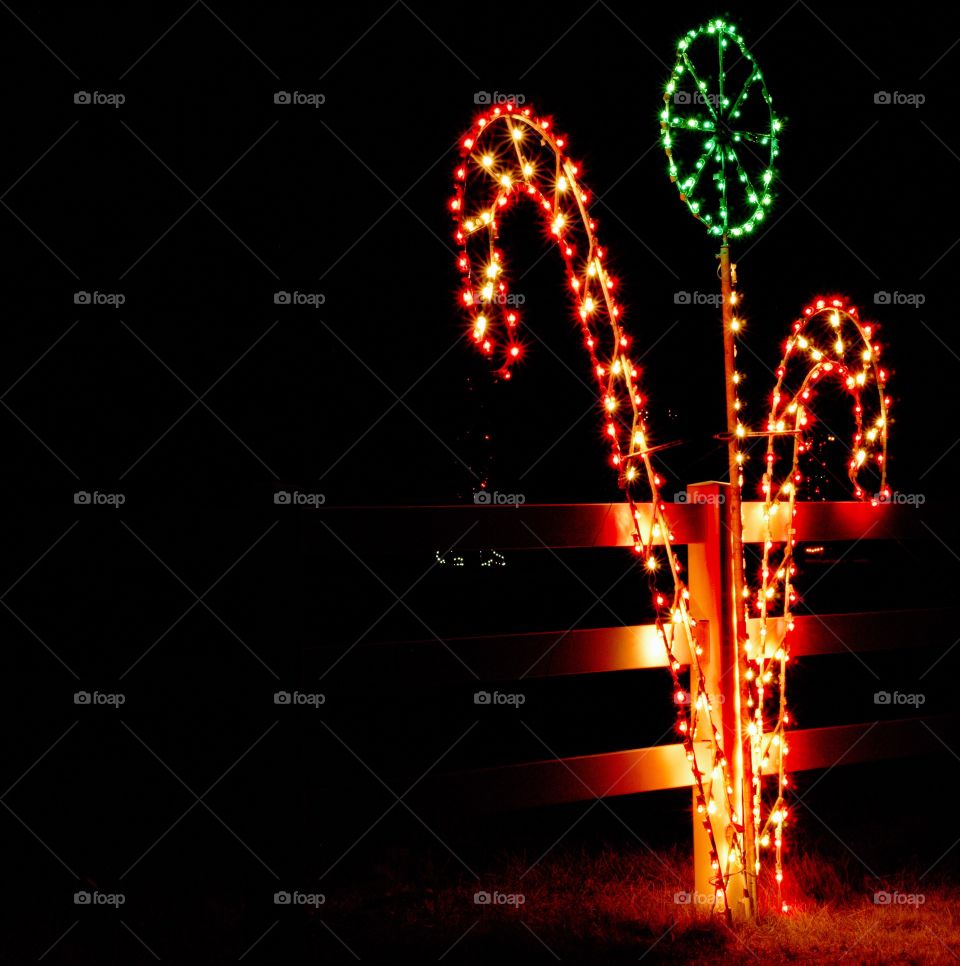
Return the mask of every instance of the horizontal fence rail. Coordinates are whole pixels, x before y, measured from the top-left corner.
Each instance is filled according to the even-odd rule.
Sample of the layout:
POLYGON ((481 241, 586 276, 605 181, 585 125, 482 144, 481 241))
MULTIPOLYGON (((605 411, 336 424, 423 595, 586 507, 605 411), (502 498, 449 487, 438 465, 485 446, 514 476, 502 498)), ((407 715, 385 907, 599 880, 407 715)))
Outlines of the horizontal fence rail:
MULTIPOLYGON (((457 800, 477 812, 551 805, 640 793, 684 788, 692 786, 691 770, 682 745, 670 744, 606 753, 515 764, 447 775, 441 782, 452 789, 457 800)), ((954 716, 929 716, 788 731, 790 741, 789 768, 793 772, 943 751, 943 742, 957 734, 954 716)), ((771 762, 769 774, 775 773, 775 765, 771 762)))
MULTIPOLYGON (((543 504, 515 506, 459 505, 424 507, 325 507, 317 511, 343 541, 353 547, 383 542, 383 534, 389 534, 391 543, 445 550, 452 546, 461 550, 495 549, 504 550, 569 549, 633 546, 634 539, 630 509, 627 503, 543 504)), ((798 503, 793 525, 799 541, 894 540, 929 536, 918 521, 932 518, 929 510, 901 504, 882 504, 875 507, 866 502, 835 502, 798 503)), ((705 537, 709 506, 693 503, 667 503, 666 513, 677 545, 701 542, 705 537)), ((745 543, 763 542, 763 502, 745 501, 743 505, 745 543)), ((775 540, 783 540, 789 523, 782 514, 773 527, 775 540)), ((638 504, 645 532, 649 528, 650 504, 638 504)))
MULTIPOLYGON (((458 668, 469 667, 482 680, 509 680, 667 668, 666 652, 653 624, 465 637, 362 644, 357 649, 371 659, 362 663, 363 676, 392 681, 399 675, 458 673, 458 668), (463 664, 442 660, 452 652, 463 664)), ((893 650, 907 646, 920 635, 945 634, 956 627, 956 619, 948 609, 917 609, 816 615, 796 615, 790 641, 791 656, 797 657, 893 650)), ((680 627, 673 644, 676 657, 683 666, 691 664, 689 646, 680 627)), ((752 641, 758 641, 759 619, 750 618, 746 626, 752 641)), ((699 634, 706 635, 707 622, 697 624, 699 634)), ((778 621, 772 621, 779 637, 778 621)))

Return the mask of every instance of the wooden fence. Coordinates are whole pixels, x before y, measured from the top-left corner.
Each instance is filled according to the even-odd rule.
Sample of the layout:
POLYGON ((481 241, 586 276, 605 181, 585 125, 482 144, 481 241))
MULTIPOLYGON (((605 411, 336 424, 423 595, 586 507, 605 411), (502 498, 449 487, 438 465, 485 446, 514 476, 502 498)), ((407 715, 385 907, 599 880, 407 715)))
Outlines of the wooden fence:
MULTIPOLYGON (((352 547, 368 543, 370 533, 389 533, 392 544, 432 549, 456 545, 457 552, 484 549, 550 550, 633 546, 633 525, 627 504, 601 504, 371 508, 327 511, 340 538, 352 547)), ((456 800, 481 810, 510 810, 692 786, 691 770, 682 745, 677 743, 497 766, 444 775, 444 787, 456 800)), ((443 647, 453 650, 483 680, 507 681, 521 677, 595 674, 667 667, 666 654, 652 624, 516 634, 508 633, 420 642, 415 650, 404 649, 403 662, 408 672, 427 674, 444 662, 443 647)), ((728 692, 733 679, 722 666, 722 631, 728 613, 723 592, 727 550, 722 503, 725 484, 705 483, 688 487, 686 502, 667 505, 676 544, 688 547, 688 585, 704 655, 701 659, 711 697, 728 692)), ((792 658, 908 648, 919 638, 942 639, 954 628, 946 610, 885 610, 796 616, 790 643, 792 658)), ((935 718, 912 717, 789 731, 789 772, 795 772, 915 754, 939 748, 935 718)), ((929 537, 916 506, 851 502, 799 502, 792 525, 798 542, 875 541, 929 537)), ((694 821, 696 891, 711 893, 705 837, 694 821)), ((761 543, 763 503, 743 502, 744 544, 761 543)), ((682 640, 676 648, 679 660, 689 666, 689 649, 682 640)), ((777 539, 786 539, 788 521, 782 518, 777 539)), ((748 620, 748 632, 756 635, 760 621, 748 620)), ((725 720, 724 737, 733 746, 725 720)), ((647 592, 641 580, 637 593, 647 592)))

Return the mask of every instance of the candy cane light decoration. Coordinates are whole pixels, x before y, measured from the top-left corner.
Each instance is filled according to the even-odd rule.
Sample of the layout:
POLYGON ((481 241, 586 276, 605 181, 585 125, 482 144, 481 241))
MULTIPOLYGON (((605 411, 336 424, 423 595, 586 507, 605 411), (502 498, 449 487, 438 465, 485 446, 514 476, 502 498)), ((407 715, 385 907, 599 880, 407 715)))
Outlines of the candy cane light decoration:
POLYGON ((811 432, 816 419, 813 409, 823 385, 832 382, 850 397, 854 426, 846 471, 855 497, 877 503, 890 497, 886 476, 890 397, 886 394, 887 372, 880 364, 881 346, 875 340, 874 326, 860 320, 857 308, 840 297, 819 297, 806 307, 786 340, 767 419, 764 470, 760 486, 763 503, 763 546, 758 584, 751 593, 753 607, 759 619, 755 635, 750 635, 744 645, 747 668, 744 685, 752 761, 752 813, 754 838, 761 850, 773 846, 778 905, 786 911, 781 893, 783 828, 789 814, 784 796, 788 783, 784 761, 788 751, 786 728, 790 721, 786 700, 786 669, 789 658, 788 633, 793 630, 793 610, 798 598, 793 581, 795 539, 777 539, 777 520, 793 521, 798 491, 803 481, 801 458, 811 448, 811 432), (763 801, 761 775, 772 770, 777 774, 776 796, 768 806, 763 801))
POLYGON ((555 132, 552 121, 528 107, 508 102, 481 115, 461 141, 460 161, 455 170, 455 193, 448 204, 456 223, 455 238, 460 249, 457 261, 462 278, 459 300, 466 316, 469 338, 481 353, 492 359, 499 377, 510 379, 524 352, 520 315, 509 297, 509 267, 498 242, 505 217, 519 200, 527 200, 540 211, 545 231, 554 239, 564 261, 573 309, 596 381, 610 463, 616 470, 632 513, 635 550, 650 578, 657 631, 666 649, 677 708, 677 726, 692 773, 698 814, 709 841, 714 910, 729 912, 726 894, 730 878, 741 873, 744 861, 741 838, 719 818, 736 813, 728 756, 724 753, 718 717, 706 689, 689 601, 659 490, 661 482, 651 459, 659 447, 651 436, 645 418, 645 403, 612 278, 589 211, 589 193, 580 180, 580 168, 567 154, 567 138, 555 132), (673 647, 682 637, 689 645, 697 692, 688 695, 679 678, 681 666, 673 647), (672 578, 669 591, 656 586, 663 571, 672 578), (694 751, 694 736, 708 748, 698 759, 694 751), (637 505, 649 500, 650 512, 637 505))

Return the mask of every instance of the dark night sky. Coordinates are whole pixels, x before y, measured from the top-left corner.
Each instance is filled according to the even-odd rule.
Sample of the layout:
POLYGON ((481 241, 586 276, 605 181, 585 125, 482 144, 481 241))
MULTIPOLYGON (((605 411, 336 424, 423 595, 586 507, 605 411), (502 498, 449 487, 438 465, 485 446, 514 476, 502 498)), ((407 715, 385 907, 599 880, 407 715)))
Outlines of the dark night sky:
MULTIPOLYGON (((536 264, 544 246, 519 213, 503 241, 527 300, 526 319, 545 342, 512 387, 487 387, 468 346, 456 345, 455 274, 447 211, 456 137, 472 118, 477 89, 519 92, 566 131, 595 196, 600 235, 623 284, 622 293, 638 348, 660 340, 645 362, 653 426, 673 424, 687 446, 668 461, 678 483, 722 470, 702 447, 721 422, 720 344, 712 312, 675 306, 675 291, 712 291, 715 247, 677 202, 657 141, 660 92, 678 33, 706 17, 710 7, 640 16, 600 3, 565 34, 566 17, 518 10, 498 32, 453 7, 437 9, 426 27, 400 5, 344 55, 375 18, 363 5, 321 15, 303 6, 245 21, 252 54, 201 8, 137 63, 158 32, 150 17, 76 14, 34 27, 68 44, 62 56, 90 89, 127 91, 124 107, 78 112, 69 95, 79 86, 68 71, 25 41, 12 49, 10 70, 27 79, 10 105, 9 184, 75 121, 81 122, 6 196, 7 203, 66 265, 10 216, 10 310, 34 321, 9 333, 18 349, 4 354, 11 382, 77 318, 81 320, 41 373, 11 393, 10 405, 81 478, 118 478, 194 398, 117 320, 122 319, 194 392, 201 393, 262 336, 257 346, 206 399, 255 455, 199 407, 125 482, 201 501, 222 473, 240 490, 277 477, 293 483, 322 477, 327 498, 338 504, 458 500, 474 481, 463 465, 484 462, 471 439, 481 424, 493 432, 494 481, 506 489, 588 408, 591 396, 569 371, 586 372, 553 254, 536 264), (87 287, 127 294, 125 311, 72 313, 73 271, 87 287), (272 293, 280 287, 324 293, 324 308, 273 312, 272 293), (271 101, 277 87, 325 93, 324 108, 280 111, 271 101), (211 192, 141 259, 142 254, 211 184, 211 192), (415 382, 414 388, 338 463, 339 457, 415 382)), ((775 215, 738 260, 749 330, 750 395, 765 400, 778 346, 794 314, 817 292, 840 290, 869 310, 876 291, 921 292, 926 304, 878 310, 897 401, 891 470, 903 487, 924 473, 954 439, 937 401, 955 370, 952 252, 960 227, 952 184, 960 162, 952 128, 954 54, 942 15, 910 11, 892 24, 872 5, 832 6, 828 19, 803 4, 731 11, 754 48, 785 124, 775 215), (924 93, 922 108, 873 103, 879 90, 924 93)), ((596 421, 586 417, 522 482, 531 500, 604 499, 614 485, 590 459, 598 440, 596 421)), ((25 430, 10 433, 18 476, 28 493, 73 483, 25 430)), ((945 460, 923 482, 941 492, 951 472, 945 460)))
MULTIPOLYGON (((718 13, 738 20, 785 121, 774 215, 736 258, 746 321, 748 418, 760 420, 779 346, 796 314, 814 294, 842 291, 880 324, 895 404, 890 467, 892 487, 941 503, 953 498, 960 448, 954 396, 959 377, 960 141, 956 123, 960 14, 922 5, 780 3, 651 7, 611 0, 575 7, 386 3, 278 4, 256 8, 148 3, 2 11, 6 134, 2 156, 5 325, 2 338, 5 616, 11 695, 5 710, 11 784, 79 721, 8 800, 61 858, 60 865, 11 819, 0 849, 22 856, 11 875, 50 899, 16 907, 31 928, 17 939, 34 958, 69 925, 76 882, 117 884, 120 874, 193 800, 160 759, 198 794, 255 745, 213 804, 286 882, 308 882, 383 809, 376 783, 316 719, 279 715, 270 697, 280 686, 307 689, 361 632, 373 640, 428 636, 421 620, 390 604, 431 565, 434 546, 400 547, 384 531, 362 563, 333 539, 321 515, 274 505, 276 488, 324 493, 328 506, 470 503, 476 473, 534 503, 618 499, 591 403, 587 366, 563 291, 560 257, 548 252, 530 213, 516 213, 501 239, 537 340, 513 383, 496 385, 463 336, 448 208, 458 138, 471 122, 477 90, 519 93, 566 132, 584 173, 636 346, 643 352, 652 423, 661 437, 684 441, 663 458, 670 487, 722 475, 722 353, 715 310, 675 304, 676 291, 714 291, 715 245, 678 202, 659 143, 658 110, 679 35, 718 13), (70 697, 81 687, 127 694, 126 730, 106 713, 79 714, 70 697), (123 510, 74 505, 76 490, 125 494, 123 510), (324 294, 321 308, 274 306, 276 290, 324 294), (324 94, 322 107, 274 105, 276 90, 324 94), (74 292, 123 293, 123 307, 74 305, 74 292), (122 107, 74 104, 77 90, 125 95, 122 107), (878 91, 924 94, 922 107, 875 104, 878 91), (922 294, 924 305, 874 306, 880 291, 922 294)), ((274 909, 257 906, 279 881, 197 811, 127 880, 132 920, 168 951, 197 934, 211 958, 228 947, 204 922, 223 914, 233 960, 268 925, 274 909), (194 924, 172 937, 165 920, 194 924)), ((439 634, 569 626, 583 592, 558 565, 530 560, 470 584, 435 572, 410 599, 439 634)), ((323 687, 347 697, 324 720, 402 788, 451 745, 461 691, 414 710, 401 690, 385 699, 364 692, 344 666, 323 687)), ((668 688, 635 710, 633 679, 578 692, 576 680, 542 692, 542 727, 564 755, 653 741, 670 719, 668 688)), ((876 588, 854 574, 848 597, 859 608, 936 604, 952 573, 956 528, 945 525, 925 550, 873 559, 876 588), (935 578, 925 595, 920 581, 931 558, 935 578)), ((539 752, 495 732, 458 750, 466 761, 539 752)), ((599 590, 624 568, 623 554, 569 560, 599 590)), ((628 620, 642 620, 645 592, 623 583, 615 609, 628 620)), ((826 691, 805 705, 809 722, 851 697, 826 691)), ((108 929, 101 962, 130 953, 108 929)), ((843 715, 871 706, 868 680, 843 715)), ((84 961, 79 937, 62 949, 64 961, 84 961)), ((601 610, 583 624, 611 622, 601 610)))

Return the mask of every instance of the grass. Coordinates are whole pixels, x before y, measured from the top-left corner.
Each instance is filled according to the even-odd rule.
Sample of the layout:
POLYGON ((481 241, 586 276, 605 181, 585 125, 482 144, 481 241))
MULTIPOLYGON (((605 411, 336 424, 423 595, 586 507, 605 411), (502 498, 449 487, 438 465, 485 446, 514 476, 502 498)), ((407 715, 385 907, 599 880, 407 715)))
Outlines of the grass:
POLYGON ((865 876, 862 866, 841 856, 791 855, 787 866, 789 914, 771 912, 775 899, 765 889, 761 899, 765 910, 758 923, 731 928, 674 897, 688 887, 689 857, 681 851, 652 853, 635 844, 628 848, 588 847, 555 850, 542 859, 514 852, 489 855, 480 870, 480 884, 460 869, 423 853, 397 853, 380 859, 369 882, 330 897, 320 916, 364 959, 377 948, 405 951, 422 961, 465 962, 597 962, 769 964, 778 962, 885 964, 960 962, 960 889, 947 882, 919 881, 907 875, 881 881, 865 876), (522 904, 478 905, 473 898, 478 891, 523 896, 522 904), (876 904, 873 896, 879 891, 923 896, 915 904, 876 904))

